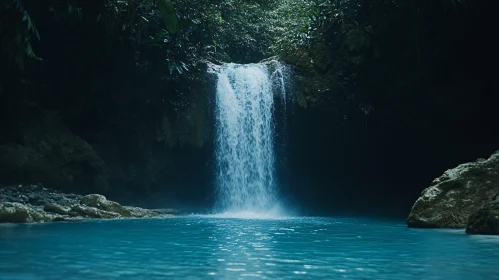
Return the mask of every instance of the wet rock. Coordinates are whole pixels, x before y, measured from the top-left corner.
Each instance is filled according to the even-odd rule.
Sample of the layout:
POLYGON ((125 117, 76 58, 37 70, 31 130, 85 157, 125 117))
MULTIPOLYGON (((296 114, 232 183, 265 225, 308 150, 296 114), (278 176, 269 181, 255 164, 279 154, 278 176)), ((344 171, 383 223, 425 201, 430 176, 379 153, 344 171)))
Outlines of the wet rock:
POLYGON ((68 221, 72 222, 87 219, 101 219, 134 218, 171 217, 172 210, 168 211, 164 210, 154 210, 123 206, 116 202, 107 200, 104 196, 96 194, 84 196, 63 193, 36 185, 30 185, 23 186, 0 187, 0 223, 21 223, 63 221, 68 221))
POLYGON ((52 222, 62 217, 60 214, 44 212, 42 208, 29 208, 29 211, 33 222, 43 223, 44 222, 52 222))
POLYGON ((96 208, 105 211, 110 212, 114 212, 124 217, 133 217, 132 212, 128 209, 116 202, 107 200, 103 195, 95 194, 92 194, 85 196, 80 200, 80 204, 96 208))
POLYGON ((32 205, 41 206, 43 206, 48 203, 44 201, 43 198, 33 195, 28 198, 28 203, 32 205))
POLYGON ((475 162, 465 163, 447 171, 441 176, 433 181, 429 187, 424 190, 413 206, 407 221, 408 227, 431 228, 465 228, 468 223, 469 217, 487 204, 495 199, 499 193, 499 151, 497 151, 488 160, 480 159, 475 162))
POLYGON ((0 205, 0 223, 26 223, 34 221, 29 212, 29 208, 22 204, 16 202, 12 203, 6 202, 2 202, 0 205))
POLYGON ((71 212, 77 213, 79 215, 85 217, 96 218, 100 219, 104 218, 106 219, 117 218, 121 218, 120 214, 113 212, 106 211, 96 208, 84 205, 76 205, 71 208, 71 212))
POLYGON ((466 233, 471 234, 499 235, 499 201, 494 201, 484 206, 470 216, 468 222, 466 229, 466 233))
POLYGON ((131 212, 131 216, 137 218, 144 218, 163 217, 172 217, 174 212, 174 210, 170 209, 145 209, 137 207, 125 206, 125 208, 131 212))
POLYGON ((44 210, 45 212, 54 213, 62 215, 68 215, 70 209, 67 208, 63 206, 56 204, 49 203, 44 206, 44 210))
POLYGON ((19 223, 42 222, 46 222, 53 221, 57 217, 59 217, 59 215, 44 212, 42 209, 32 207, 32 206, 19 203, 2 202, 0 205, 0 223, 19 223))
POLYGON ((106 205, 108 202, 105 196, 97 194, 92 194, 84 196, 80 200, 80 204, 83 204, 89 206, 98 208, 101 207, 106 207, 106 205))

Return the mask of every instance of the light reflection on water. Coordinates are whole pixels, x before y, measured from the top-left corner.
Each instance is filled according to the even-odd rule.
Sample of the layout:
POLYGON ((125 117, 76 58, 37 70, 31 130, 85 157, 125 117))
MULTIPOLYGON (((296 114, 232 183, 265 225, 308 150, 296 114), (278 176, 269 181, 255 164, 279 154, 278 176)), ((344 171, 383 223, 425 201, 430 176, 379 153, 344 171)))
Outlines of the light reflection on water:
POLYGON ((0 279, 263 279, 339 279, 343 278, 360 279, 499 279, 496 267, 499 262, 499 237, 467 236, 460 230, 421 230, 409 229, 401 222, 345 218, 240 219, 200 216, 190 216, 172 219, 103 221, 65 224, 27 225, 0 227, 0 279))

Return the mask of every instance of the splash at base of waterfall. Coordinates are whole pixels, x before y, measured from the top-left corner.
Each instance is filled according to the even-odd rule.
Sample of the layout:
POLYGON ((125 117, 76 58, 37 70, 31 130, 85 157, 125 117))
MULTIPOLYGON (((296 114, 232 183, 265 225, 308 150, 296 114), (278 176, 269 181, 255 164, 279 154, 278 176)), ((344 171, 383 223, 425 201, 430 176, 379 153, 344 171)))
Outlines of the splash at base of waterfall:
POLYGON ((298 219, 300 218, 295 211, 291 211, 287 208, 283 207, 280 205, 276 205, 272 208, 268 209, 263 209, 263 211, 253 210, 229 211, 216 211, 214 215, 213 213, 207 214, 202 214, 194 213, 189 216, 211 218, 230 219, 253 220, 277 220, 298 219))
POLYGON ((216 214, 206 215, 202 216, 213 218, 221 218, 244 219, 291 219, 296 217, 291 215, 290 215, 289 211, 286 210, 280 206, 277 205, 270 209, 264 209, 264 211, 253 211, 249 210, 235 211, 231 211, 221 212, 216 214))
POLYGON ((277 182, 275 174, 274 127, 274 93, 281 94, 285 101, 284 77, 281 64, 277 62, 272 62, 270 67, 268 63, 242 65, 236 64, 225 64, 221 66, 211 66, 211 72, 217 74, 216 107, 216 146, 217 176, 217 197, 216 212, 227 217, 276 217, 284 212, 275 210, 280 209, 277 192, 277 182))

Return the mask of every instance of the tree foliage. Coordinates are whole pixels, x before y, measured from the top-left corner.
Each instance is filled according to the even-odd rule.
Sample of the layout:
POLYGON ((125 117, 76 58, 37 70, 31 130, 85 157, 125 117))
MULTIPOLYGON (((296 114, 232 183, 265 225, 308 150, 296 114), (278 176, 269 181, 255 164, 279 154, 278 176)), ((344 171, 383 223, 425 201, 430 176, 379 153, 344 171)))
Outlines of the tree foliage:
POLYGON ((24 61, 26 56, 30 58, 39 59, 34 52, 32 42, 34 40, 40 40, 40 35, 34 21, 26 9, 22 2, 17 0, 13 1, 3 1, 5 2, 0 8, 0 52, 4 57, 7 65, 14 65, 22 69, 24 66, 24 61))
MULTIPOLYGON (((68 1, 46 0, 3 0, 0 9, 0 21, 1 59, 7 64, 22 69, 27 57, 39 60, 34 44, 39 41, 44 44, 43 35, 37 28, 39 21, 56 21, 60 24, 66 24, 70 21, 79 21, 89 25, 99 24, 106 34, 108 39, 106 43, 110 49, 117 44, 129 44, 136 50, 136 65, 147 71, 153 69, 167 75, 178 75, 195 68, 197 63, 202 60, 246 62, 256 61, 272 55, 286 56, 292 50, 313 48, 317 41, 332 42, 356 26, 364 28, 366 32, 371 32, 366 16, 368 10, 388 4, 400 5, 416 3, 419 10, 425 1, 361 0, 174 0, 112 0, 92 1, 78 0, 68 1)), ((450 9, 458 9, 462 6, 472 4, 473 0, 438 0, 431 5, 441 5, 450 9)))

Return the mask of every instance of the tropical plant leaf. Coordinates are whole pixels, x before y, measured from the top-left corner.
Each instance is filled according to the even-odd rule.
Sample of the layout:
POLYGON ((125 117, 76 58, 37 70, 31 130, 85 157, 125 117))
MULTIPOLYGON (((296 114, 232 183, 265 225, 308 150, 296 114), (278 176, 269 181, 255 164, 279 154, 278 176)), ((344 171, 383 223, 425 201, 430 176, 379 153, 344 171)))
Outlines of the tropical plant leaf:
POLYGON ((175 66, 174 62, 170 61, 168 61, 168 68, 170 75, 172 74, 175 67, 175 66))
POLYGON ((175 67, 178 73, 180 74, 184 73, 183 72, 182 66, 181 68, 180 66, 176 64, 175 67))
POLYGON ((184 62, 181 62, 182 66, 185 70, 185 71, 189 71, 189 70, 187 66, 184 62))
POLYGON ((168 0, 160 0, 157 2, 161 17, 165 23, 165 25, 168 31, 173 35, 175 35, 179 30, 179 22, 178 22, 175 8, 172 2, 168 0))

